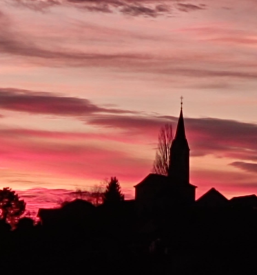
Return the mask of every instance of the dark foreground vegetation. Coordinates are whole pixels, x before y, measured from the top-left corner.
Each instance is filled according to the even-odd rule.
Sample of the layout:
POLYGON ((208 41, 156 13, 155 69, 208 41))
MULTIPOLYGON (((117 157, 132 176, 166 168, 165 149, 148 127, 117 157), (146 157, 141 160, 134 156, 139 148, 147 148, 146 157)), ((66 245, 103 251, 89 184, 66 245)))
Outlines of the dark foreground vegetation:
POLYGON ((23 218, 19 220, 15 230, 10 230, 10 226, 2 220, 0 227, 0 257, 2 274, 142 274, 255 274, 257 270, 257 212, 253 209, 238 209, 229 207, 217 209, 203 209, 196 206, 186 209, 174 209, 166 213, 158 213, 142 217, 138 217, 134 201, 124 201, 111 205, 105 204, 95 207, 86 201, 76 200, 54 213, 55 219, 51 214, 43 216, 43 223, 35 225, 30 218, 23 218))
POLYGON ((0 191, 0 274, 129 274, 161 274, 253 274, 257 273, 257 199, 256 195, 236 198, 229 201, 213 189, 191 205, 183 206, 176 203, 166 203, 148 204, 154 206, 144 211, 142 207, 142 202, 135 200, 125 201, 118 180, 114 176, 108 184, 105 191, 101 195, 101 203, 96 205, 82 199, 77 199, 62 204, 61 208, 53 209, 40 209, 38 214, 39 222, 26 217, 20 218, 25 210, 25 202, 21 200, 16 193, 7 187, 0 191))

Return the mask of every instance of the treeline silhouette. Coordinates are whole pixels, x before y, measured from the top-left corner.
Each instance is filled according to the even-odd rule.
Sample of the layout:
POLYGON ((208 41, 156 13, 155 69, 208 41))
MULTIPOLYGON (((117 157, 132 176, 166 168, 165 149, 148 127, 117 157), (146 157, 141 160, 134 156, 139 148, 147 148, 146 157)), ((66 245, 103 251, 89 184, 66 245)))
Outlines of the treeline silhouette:
MULTIPOLYGON (((249 274, 254 274, 257 270, 257 213, 255 208, 250 205, 245 207, 238 205, 228 204, 221 207, 205 206, 196 204, 186 208, 157 209, 146 216, 139 216, 135 200, 128 201, 124 200, 117 178, 112 178, 103 195, 103 203, 98 206, 84 200, 78 199, 68 202, 58 209, 43 209, 39 211, 40 222, 36 223, 30 218, 20 218, 12 229, 8 219, 1 218, 0 225, 0 269, 3 274, 129 274, 249 274)), ((6 196, 4 200, 0 200, 0 208, 7 203, 6 196)), ((8 205, 13 205, 10 199, 8 205)))

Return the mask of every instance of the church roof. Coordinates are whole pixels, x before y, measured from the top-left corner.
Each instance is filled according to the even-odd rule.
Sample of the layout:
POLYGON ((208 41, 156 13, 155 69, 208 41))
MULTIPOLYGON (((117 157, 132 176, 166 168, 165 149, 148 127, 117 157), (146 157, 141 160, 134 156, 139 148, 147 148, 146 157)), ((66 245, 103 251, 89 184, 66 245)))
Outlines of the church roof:
POLYGON ((156 174, 150 173, 152 174, 147 175, 141 182, 134 186, 135 188, 139 186, 146 185, 154 185, 158 183, 159 184, 166 184, 168 181, 168 177, 163 175, 156 174))
MULTIPOLYGON (((134 186, 136 189, 136 187, 145 185, 149 186, 159 184, 157 185, 164 184, 171 184, 170 179, 169 177, 164 175, 156 174, 150 173, 152 174, 148 174, 141 182, 134 186)), ((189 183, 187 183, 186 186, 193 187, 193 188, 197 188, 198 187, 189 183)))

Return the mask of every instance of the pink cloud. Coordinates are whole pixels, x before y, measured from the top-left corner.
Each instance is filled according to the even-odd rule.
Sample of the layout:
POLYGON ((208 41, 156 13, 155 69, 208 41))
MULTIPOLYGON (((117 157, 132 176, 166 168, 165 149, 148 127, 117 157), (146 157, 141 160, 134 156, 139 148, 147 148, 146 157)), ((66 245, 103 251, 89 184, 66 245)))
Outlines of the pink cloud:
MULTIPOLYGON (((231 120, 210 118, 186 118, 185 120, 188 138, 191 146, 193 155, 203 155, 212 154, 225 157, 244 158, 256 159, 255 155, 257 150, 256 146, 257 124, 245 123, 231 120)), ((166 123, 172 123, 175 127, 176 125, 177 118, 168 116, 143 117, 137 116, 114 116, 106 115, 93 117, 87 121, 88 124, 102 126, 108 128, 113 128, 122 129, 128 132, 132 131, 135 134, 142 134, 153 140, 157 135, 159 128, 166 123)))
POLYGON ((177 5, 179 10, 185 12, 189 12, 194 11, 201 10, 205 9, 205 5, 204 4, 198 5, 191 3, 178 3, 178 5, 177 5))
MULTIPOLYGON (((7 167, 18 168, 25 171, 37 171, 64 176, 65 175, 74 178, 87 178, 85 179, 97 178, 100 180, 107 176, 114 175, 130 180, 134 180, 138 178, 138 174, 141 174, 149 164, 149 160, 138 157, 133 157, 123 149, 123 147, 117 144, 115 149, 110 147, 101 145, 104 140, 99 136, 96 144, 95 136, 85 136, 85 141, 77 143, 76 139, 72 138, 77 135, 67 133, 67 136, 72 139, 59 139, 60 134, 53 133, 54 137, 49 132, 25 131, 8 131, 7 135, 1 135, 0 150, 2 157, 2 166, 7 167), (22 133, 23 138, 21 138, 20 133, 22 133)), ((81 138, 81 134, 78 133, 78 137, 81 138)))
MULTIPOLYGON (((0 151, 2 154, 2 165, 18 165, 27 171, 32 169, 80 178, 93 178, 97 177, 100 179, 113 174, 124 178, 131 181, 139 180, 140 176, 144 176, 144 173, 150 172, 153 159, 144 158, 140 158, 140 153, 137 157, 131 155, 124 147, 125 142, 135 148, 140 144, 145 146, 144 150, 153 151, 157 141, 157 137, 160 126, 170 121, 176 121, 175 117, 126 117, 117 115, 115 116, 97 116, 94 120, 93 118, 88 122, 93 126, 95 125, 105 127, 113 134, 102 135, 96 134, 72 133, 44 131, 35 131, 27 129, 4 129, 0 130, 0 151), (114 128, 121 131, 112 132, 114 128), (108 142, 113 145, 108 148, 108 142), (84 140, 84 143, 78 142, 84 140), (101 144, 105 144, 104 148, 101 144)), ((256 154, 257 150, 255 140, 257 132, 257 127, 255 124, 243 123, 235 121, 208 118, 198 119, 187 118, 185 121, 186 125, 187 133, 192 156, 202 156, 210 154, 218 157, 229 158, 231 164, 231 159, 246 161, 248 160, 256 161, 256 154)))
MULTIPOLYGON (((151 117, 115 115, 97 115, 92 117, 86 122, 93 126, 100 126, 106 128, 106 134, 84 133, 75 133, 51 131, 38 131, 26 129, 0 129, 2 142, 0 148, 3 154, 7 154, 10 158, 14 158, 12 151, 18 152, 15 158, 28 162, 34 160, 46 162, 50 160, 60 162, 62 167, 64 162, 75 161, 76 164, 94 160, 109 159, 109 165, 114 164, 120 159, 130 159, 129 153, 124 153, 121 144, 127 143, 136 146, 139 144, 145 144, 145 146, 152 146, 152 150, 157 141, 157 137, 160 127, 166 123, 172 123, 175 127, 177 118, 171 117, 151 117), (109 141, 116 142, 120 145, 114 149, 98 146, 109 141), (84 140, 86 144, 77 143, 78 140, 84 140), (99 145, 92 145, 91 141, 97 141, 99 145), (59 144, 59 140, 64 141, 59 144), (110 129, 116 129, 114 132, 110 129)), ((255 138, 257 134, 257 126, 254 124, 240 122, 236 121, 206 118, 198 119, 187 118, 185 123, 192 156, 202 156, 210 154, 220 157, 226 158, 256 161, 256 154, 257 150, 256 145, 255 138)), ((123 164, 123 169, 132 169, 126 168, 123 164)))
POLYGON ((102 112, 107 113, 132 113, 134 112, 123 110, 100 107, 92 103, 86 99, 74 97, 63 96, 50 93, 31 91, 19 89, 5 88, 0 88, 0 98, 1 96, 0 108, 15 111, 31 113, 38 114, 46 114, 68 116, 84 116, 89 114, 100 113, 102 112))
POLYGON ((21 6, 27 7, 38 11, 47 9, 54 6, 62 6, 79 8, 79 9, 90 12, 95 12, 108 13, 119 12, 126 15, 135 16, 144 16, 155 17, 168 14, 171 12, 170 4, 176 1, 172 0, 164 0, 160 1, 152 0, 98 0, 43 0, 11 0, 17 3, 21 6))
POLYGON ((18 190, 16 191, 20 198, 26 201, 26 211, 28 215, 29 213, 32 217, 36 217, 39 208, 53 208, 60 207, 60 203, 63 201, 72 199, 72 191, 74 190, 59 189, 37 188, 32 188, 34 189, 22 190, 18 190))
MULTIPOLYGON (((98 67, 107 66, 114 66, 114 67, 122 65, 125 61, 134 60, 135 64, 153 57, 144 53, 133 53, 129 50, 120 52, 115 50, 111 51, 109 50, 104 52, 100 52, 94 48, 92 50, 78 49, 77 45, 70 45, 63 36, 59 37, 64 41, 64 45, 56 45, 56 43, 50 43, 51 39, 48 36, 41 40, 36 38, 37 33, 30 35, 22 30, 17 32, 17 27, 10 17, 3 13, 1 14, 0 21, 0 48, 2 53, 8 54, 14 56, 19 56, 33 63, 36 63, 45 66, 94 66, 98 67)), ((78 29, 75 33, 77 39, 80 34, 78 29)), ((68 35, 70 34, 64 33, 68 35)))
MULTIPOLYGON (((33 31, 27 33, 21 29, 18 33, 16 30, 17 26, 7 15, 0 17, 0 48, 1 52, 14 57, 16 63, 18 56, 27 63, 50 67, 91 67, 113 69, 121 69, 124 73, 131 72, 142 77, 146 73, 150 75, 174 76, 186 78, 207 79, 227 79, 252 80, 256 79, 257 75, 254 69, 257 63, 245 55, 231 56, 225 51, 213 52, 213 45, 203 52, 198 50, 199 42, 209 45, 224 39, 223 43, 227 40, 254 42, 253 31, 247 32, 229 29, 223 30, 222 27, 195 27, 176 30, 180 34, 185 34, 181 41, 186 39, 187 43, 193 44, 191 49, 185 49, 177 46, 168 50, 163 50, 163 44, 155 41, 165 41, 165 43, 171 43, 172 41, 164 30, 159 36, 158 32, 145 34, 141 31, 131 31, 105 26, 100 26, 96 24, 84 24, 87 31, 85 36, 85 30, 81 26, 77 28, 79 22, 72 22, 74 28, 67 24, 67 29, 64 33, 60 31, 58 27, 53 31, 45 31, 50 27, 48 26, 39 30, 44 33, 43 37, 38 38, 38 27, 33 31), (81 40, 87 43, 94 40, 93 46, 81 47, 81 40), (73 38, 72 43, 66 40, 67 36, 73 38), (152 50, 153 47, 157 49, 158 54, 152 50), (149 42, 142 45, 142 41, 149 42), (136 39, 139 43, 134 43, 136 39), (204 64, 208 64, 208 68, 204 64)), ((125 9, 132 13, 138 10, 145 10, 139 6, 133 6, 125 9)), ((197 5, 189 3, 178 3, 188 8, 197 5)), ((25 24, 24 29, 28 28, 25 24)))
POLYGON ((230 164, 231 165, 235 167, 237 167, 247 172, 256 173, 257 173, 257 163, 254 163, 244 162, 237 161, 230 164))

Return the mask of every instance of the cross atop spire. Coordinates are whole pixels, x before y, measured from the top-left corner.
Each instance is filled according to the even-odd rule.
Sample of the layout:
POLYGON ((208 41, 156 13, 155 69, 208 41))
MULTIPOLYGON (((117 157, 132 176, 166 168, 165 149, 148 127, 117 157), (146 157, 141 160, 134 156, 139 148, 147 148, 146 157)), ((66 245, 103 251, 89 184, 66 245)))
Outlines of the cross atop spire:
POLYGON ((180 97, 181 101, 181 109, 183 109, 183 96, 180 97))

